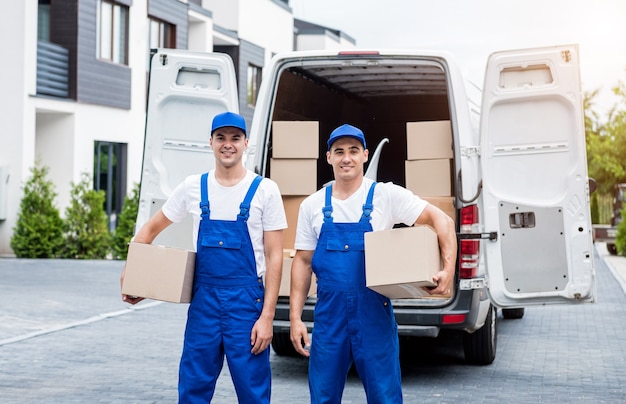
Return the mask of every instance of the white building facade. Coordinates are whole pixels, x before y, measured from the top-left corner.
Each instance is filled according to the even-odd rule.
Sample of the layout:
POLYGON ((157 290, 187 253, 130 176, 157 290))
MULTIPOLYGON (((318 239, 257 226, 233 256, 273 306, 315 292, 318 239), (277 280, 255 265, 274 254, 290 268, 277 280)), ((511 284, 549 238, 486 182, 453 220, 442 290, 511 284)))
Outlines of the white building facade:
POLYGON ((318 26, 318 38, 309 30, 301 41, 288 0, 108 0, 25 0, 0 3, 0 32, 6 39, 2 46, 5 55, 11 55, 12 63, 5 63, 1 79, 0 108, 3 126, 0 135, 0 256, 12 256, 10 241, 19 211, 24 186, 36 161, 49 168, 49 178, 54 184, 57 197, 54 203, 63 214, 70 201, 71 183, 79 181, 84 172, 94 178, 94 188, 104 190, 107 195, 106 210, 113 228, 126 194, 141 177, 149 57, 151 48, 159 47, 230 53, 235 65, 239 87, 240 112, 250 122, 263 68, 274 54, 295 49, 354 48, 355 41, 338 31, 318 26))

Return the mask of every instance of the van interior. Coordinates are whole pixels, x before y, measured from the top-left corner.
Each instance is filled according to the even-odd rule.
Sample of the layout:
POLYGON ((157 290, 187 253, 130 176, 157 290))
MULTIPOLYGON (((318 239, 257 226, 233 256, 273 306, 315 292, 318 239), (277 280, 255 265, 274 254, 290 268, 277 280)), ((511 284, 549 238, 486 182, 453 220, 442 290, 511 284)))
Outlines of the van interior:
MULTIPOLYGON (((378 172, 378 181, 390 181, 405 186, 405 161, 407 157, 406 122, 450 120, 450 112, 446 75, 441 66, 430 63, 416 66, 414 61, 391 60, 387 64, 383 61, 376 65, 362 65, 351 62, 344 64, 330 62, 326 65, 317 64, 309 68, 302 66, 288 68, 282 71, 276 93, 272 117, 272 121, 319 121, 320 156, 326 151, 326 140, 333 129, 344 123, 348 123, 362 129, 366 137, 371 156, 376 145, 384 138, 388 138, 390 142, 383 147, 378 172)), ((332 179, 332 172, 324 159, 320 159, 318 166, 318 187, 332 179)))

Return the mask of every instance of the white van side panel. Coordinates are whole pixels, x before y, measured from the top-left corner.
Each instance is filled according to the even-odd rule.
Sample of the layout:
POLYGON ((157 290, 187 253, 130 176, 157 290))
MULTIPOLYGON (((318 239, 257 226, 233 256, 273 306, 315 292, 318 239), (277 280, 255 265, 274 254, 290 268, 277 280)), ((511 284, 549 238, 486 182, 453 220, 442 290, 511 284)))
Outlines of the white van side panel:
MULTIPOLYGON (((214 167, 214 157, 210 148, 210 127, 214 115, 227 111, 238 112, 238 99, 233 62, 227 54, 196 53, 182 50, 161 49, 152 57, 151 66, 145 141, 139 210, 136 226, 137 230, 159 209, 177 185, 189 175, 205 172, 214 167)), ((174 247, 194 249, 191 230, 192 220, 189 216, 184 222, 170 226, 158 236, 154 243, 174 247)))
POLYGON ((481 125, 481 157, 483 169, 485 231, 498 231, 497 241, 485 241, 489 290, 494 304, 503 307, 525 304, 593 300, 594 274, 583 114, 578 65, 578 50, 576 46, 564 46, 492 54, 489 61, 484 86, 481 125))

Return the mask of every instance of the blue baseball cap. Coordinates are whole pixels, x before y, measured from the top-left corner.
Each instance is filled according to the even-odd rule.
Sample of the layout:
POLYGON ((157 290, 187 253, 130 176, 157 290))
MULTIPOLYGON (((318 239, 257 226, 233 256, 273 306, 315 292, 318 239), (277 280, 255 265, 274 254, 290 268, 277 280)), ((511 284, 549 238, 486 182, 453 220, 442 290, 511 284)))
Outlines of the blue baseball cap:
POLYGON ((330 136, 327 142, 328 150, 330 150, 332 144, 337 140, 341 138, 347 137, 351 137, 360 141, 365 149, 366 147, 366 141, 363 133, 360 129, 348 124, 343 124, 331 132, 330 136))
POLYGON ((234 127, 240 129, 247 137, 246 128, 246 124, 244 118, 240 115, 235 113, 229 112, 225 112, 215 116, 212 122, 211 135, 216 130, 220 128, 227 127, 234 127))

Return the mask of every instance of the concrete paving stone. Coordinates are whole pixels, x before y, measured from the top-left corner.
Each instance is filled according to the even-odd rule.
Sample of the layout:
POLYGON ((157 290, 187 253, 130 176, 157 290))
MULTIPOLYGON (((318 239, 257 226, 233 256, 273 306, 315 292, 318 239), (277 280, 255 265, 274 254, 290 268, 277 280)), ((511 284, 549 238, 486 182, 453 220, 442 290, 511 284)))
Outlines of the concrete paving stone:
MULTIPOLYGON (((119 293, 119 276, 124 264, 118 261, 29 260, 0 259, 0 402, 6 403, 173 403, 177 401, 178 366, 182 344, 187 306, 147 301, 133 308, 122 302, 119 293)), ((613 257, 607 261, 601 253, 596 256, 598 301, 593 304, 526 307, 524 318, 517 320, 499 319, 498 355, 491 366, 469 366, 464 361, 461 341, 458 335, 442 335, 439 340, 415 339, 402 344, 403 395, 406 403, 513 402, 613 403, 626 401, 626 346, 623 342, 626 331, 626 296, 614 266, 626 267, 626 257, 613 257)), ((280 404, 309 403, 306 359, 278 357, 272 352, 270 357, 273 375, 272 403, 280 404)), ((226 365, 218 382, 214 403, 223 404, 237 402, 226 365)), ((356 373, 351 371, 346 384, 343 403, 365 403, 365 394, 356 373)))

